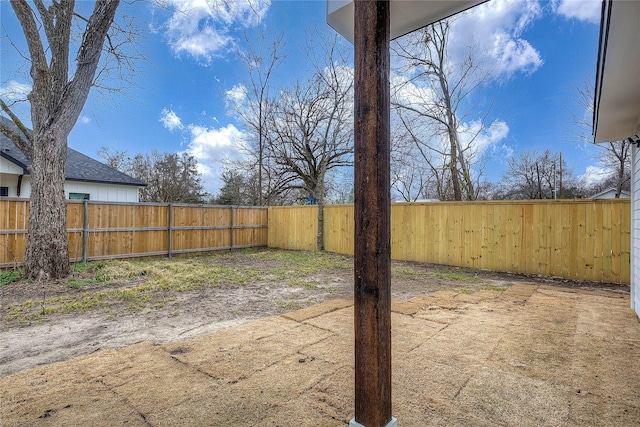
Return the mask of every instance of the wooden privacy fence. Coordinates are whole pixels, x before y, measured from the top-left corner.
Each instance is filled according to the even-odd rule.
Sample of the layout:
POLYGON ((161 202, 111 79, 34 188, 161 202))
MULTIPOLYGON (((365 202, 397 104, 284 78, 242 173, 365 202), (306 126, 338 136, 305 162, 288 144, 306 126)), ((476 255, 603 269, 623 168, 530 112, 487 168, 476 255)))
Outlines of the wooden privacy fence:
MULTIPOLYGON (((552 276, 609 283, 630 283, 630 199, 608 199, 604 200, 562 200, 402 203, 393 203, 391 210, 391 242, 393 259, 424 262, 501 271, 552 276)), ((317 206, 269 207, 269 246, 277 248, 315 250, 317 227, 317 206)), ((354 254, 353 205, 330 205, 324 207, 324 243, 327 251, 345 254, 354 254)))
MULTIPOLYGON (((87 201, 67 201, 67 228, 69 240, 69 254, 71 261, 140 257, 179 254, 261 246, 267 246, 267 209, 258 207, 214 206, 174 204, 111 203, 87 201)), ((24 260, 28 223, 29 200, 3 197, 0 201, 0 267, 20 265, 24 260)))

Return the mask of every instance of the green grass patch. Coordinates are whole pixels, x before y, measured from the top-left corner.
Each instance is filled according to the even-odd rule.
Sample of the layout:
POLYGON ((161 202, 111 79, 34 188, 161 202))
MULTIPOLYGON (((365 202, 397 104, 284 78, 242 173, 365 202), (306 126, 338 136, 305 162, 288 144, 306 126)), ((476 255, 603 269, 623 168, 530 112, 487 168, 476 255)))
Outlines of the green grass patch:
POLYGON ((267 269, 263 274, 274 276, 275 280, 283 280, 289 277, 293 274, 300 276, 313 275, 323 272, 347 269, 353 269, 353 263, 351 259, 344 256, 327 252, 268 250, 264 250, 251 254, 250 258, 258 261, 271 261, 278 265, 267 269))
POLYGON ((297 279, 289 281, 288 286, 291 287, 299 287, 304 288, 310 290, 316 290, 320 288, 319 286, 319 282, 315 281, 309 281, 301 279, 297 279))
POLYGON ((428 280, 434 278, 448 281, 474 283, 481 282, 476 270, 465 268, 444 268, 440 271, 426 271, 408 266, 403 266, 401 267, 392 267, 392 277, 410 280, 428 280))
POLYGON ((66 282, 65 286, 68 288, 80 289, 95 284, 100 283, 106 285, 110 282, 103 282, 99 279, 95 277, 91 278, 83 279, 72 279, 66 282))
POLYGON ((301 309, 304 308, 304 305, 298 302, 290 301, 282 301, 278 303, 282 308, 288 311, 296 311, 301 309))
POLYGON ((499 292, 503 292, 507 290, 508 289, 507 287, 491 286, 484 286, 479 289, 486 290, 499 292))
POLYGON ((472 289, 466 288, 462 288, 452 289, 452 291, 460 294, 464 294, 469 295, 481 290, 486 290, 490 291, 503 292, 507 290, 509 288, 504 287, 492 286, 481 286, 483 287, 471 288, 472 289))
POLYGON ((108 263, 108 261, 98 261, 94 262, 90 262, 82 263, 84 262, 76 263, 71 265, 71 269, 79 273, 91 272, 95 272, 100 270, 104 268, 108 263))
POLYGON ((393 278, 394 277, 402 279, 415 280, 422 280, 427 279, 434 276, 431 273, 418 270, 411 267, 392 267, 391 273, 393 278))
POLYGON ((474 270, 470 269, 446 269, 443 271, 434 273, 434 276, 439 278, 443 280, 452 281, 462 282, 477 283, 481 281, 474 270))
POLYGON ((11 283, 17 280, 21 275, 22 274, 18 271, 14 270, 11 270, 7 271, 0 271, 0 287, 2 287, 11 283))

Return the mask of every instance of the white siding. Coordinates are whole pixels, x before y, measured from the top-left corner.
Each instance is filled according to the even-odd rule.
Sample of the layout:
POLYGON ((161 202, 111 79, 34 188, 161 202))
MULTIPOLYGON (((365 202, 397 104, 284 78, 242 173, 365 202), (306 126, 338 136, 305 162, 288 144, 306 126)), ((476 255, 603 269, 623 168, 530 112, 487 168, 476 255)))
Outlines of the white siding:
POLYGON ((632 223, 631 230, 631 306, 640 317, 640 236, 640 154, 639 149, 634 146, 632 149, 632 180, 631 191, 632 195, 631 202, 631 219, 632 223))
MULTIPOLYGON (((19 175, 0 173, 0 187, 8 187, 8 197, 17 197, 17 187, 18 179, 19 175)), ((21 198, 30 196, 30 178, 26 175, 24 175, 21 184, 21 192, 20 196, 21 198)))
MULTIPOLYGON (((0 157, 0 187, 8 187, 8 197, 17 197, 17 187, 18 179, 19 175, 23 174, 23 169, 17 166, 13 163, 5 159, 0 157)), ((24 189, 24 185, 20 188, 24 189)))
MULTIPOLYGON (((67 181, 64 186, 65 194, 65 198, 69 200, 69 193, 86 193, 90 194, 90 200, 94 201, 117 202, 139 202, 139 188, 134 186, 93 183, 67 181)), ((18 174, 0 173, 0 186, 4 187, 8 187, 8 197, 17 197, 17 186, 18 174)), ((26 175, 22 178, 20 198, 29 198, 31 194, 30 176, 26 175)), ((6 172, 3 168, 2 172, 6 172)))
POLYGON ((104 184, 69 181, 65 183, 65 197, 69 199, 69 193, 86 193, 90 194, 90 200, 95 201, 124 202, 138 202, 138 187, 131 186, 104 184))
POLYGON ((23 169, 20 167, 11 162, 10 162, 4 158, 0 157, 0 174, 14 174, 18 175, 23 174, 23 169))
POLYGON ((8 197, 17 197, 16 192, 18 175, 11 175, 3 173, 0 173, 0 187, 8 187, 8 197))

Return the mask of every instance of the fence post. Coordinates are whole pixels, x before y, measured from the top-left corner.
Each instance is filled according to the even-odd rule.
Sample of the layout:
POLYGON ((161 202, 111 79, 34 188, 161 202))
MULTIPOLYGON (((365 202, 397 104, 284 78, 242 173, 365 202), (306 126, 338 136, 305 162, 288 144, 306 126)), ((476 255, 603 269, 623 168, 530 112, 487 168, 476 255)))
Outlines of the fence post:
POLYGON ((172 211, 173 206, 171 202, 168 205, 168 258, 171 259, 172 257, 172 229, 173 213, 173 209, 172 211))
POLYGON ((234 243, 234 214, 235 210, 233 206, 230 207, 231 211, 230 230, 230 251, 234 250, 233 249, 234 243))
POLYGON ((87 259, 88 234, 88 200, 84 199, 83 202, 83 253, 82 260, 86 265, 87 259))

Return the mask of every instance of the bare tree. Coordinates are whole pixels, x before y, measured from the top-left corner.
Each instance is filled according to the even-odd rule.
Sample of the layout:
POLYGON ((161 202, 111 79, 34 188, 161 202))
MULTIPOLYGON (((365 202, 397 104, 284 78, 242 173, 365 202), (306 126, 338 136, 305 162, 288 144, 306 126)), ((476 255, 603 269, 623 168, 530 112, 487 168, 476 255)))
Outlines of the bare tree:
POLYGON ((572 171, 567 166, 562 157, 561 153, 552 153, 549 149, 541 154, 534 150, 520 152, 518 157, 511 157, 508 163, 507 170, 503 173, 502 190, 497 192, 493 197, 503 199, 554 199, 584 197, 583 190, 578 187, 572 171))
POLYGON ((391 154, 392 176, 391 188, 405 201, 411 202, 420 199, 429 199, 450 200, 454 199, 449 158, 446 147, 440 148, 434 143, 426 144, 425 140, 430 140, 424 136, 431 130, 424 128, 430 125, 415 120, 411 125, 404 116, 402 108, 394 109, 397 124, 392 133, 392 150, 391 154))
POLYGON ((488 79, 488 74, 477 62, 470 47, 463 62, 453 67, 448 56, 448 40, 452 20, 443 20, 420 30, 400 40, 395 46, 394 51, 401 64, 398 68, 400 75, 409 77, 394 88, 392 103, 416 148, 408 152, 409 158, 415 159, 416 154, 428 165, 425 172, 430 172, 429 180, 436 182, 438 197, 459 200, 474 200, 477 196, 481 170, 480 152, 474 142, 487 127, 484 123, 488 110, 485 116, 475 120, 476 126, 464 126, 467 115, 463 111, 464 103, 472 92, 488 79), (445 180, 451 180, 452 196, 447 196, 445 180), (442 165, 446 166, 446 171, 442 169, 442 165))
POLYGON ((270 204, 270 195, 275 192, 268 175, 266 190, 264 183, 265 158, 264 153, 266 142, 266 125, 270 111, 272 96, 272 79, 275 69, 282 63, 285 58, 281 52, 284 47, 283 37, 282 33, 270 40, 266 38, 265 32, 260 32, 258 43, 253 43, 245 36, 247 52, 238 51, 238 54, 244 63, 248 76, 247 84, 238 86, 228 93, 230 100, 230 107, 242 121, 245 128, 251 136, 250 146, 252 156, 256 158, 257 167, 258 205, 270 204))
POLYGON ((208 197, 203 188, 200 173, 197 168, 197 162, 194 157, 186 153, 161 153, 155 150, 146 155, 138 154, 130 158, 125 151, 112 151, 103 146, 98 153, 106 164, 148 184, 141 191, 140 201, 144 202, 185 203, 204 203, 208 197))
POLYGON ((323 250, 323 207, 327 189, 327 174, 337 168, 351 166, 353 162, 353 76, 350 68, 345 65, 344 58, 337 46, 337 36, 325 44, 324 64, 316 64, 315 71, 309 80, 297 83, 290 89, 283 91, 274 109, 269 128, 270 135, 267 150, 269 159, 273 162, 273 172, 281 177, 281 181, 287 188, 300 190, 319 205, 317 246, 319 250, 323 250))
POLYGON ((86 24, 76 56, 74 69, 71 77, 70 57, 73 19, 79 17, 74 10, 75 2, 71 0, 54 1, 47 7, 42 0, 36 0, 32 3, 22 0, 12 0, 11 5, 19 22, 28 47, 32 88, 28 98, 31 109, 32 131, 28 131, 23 123, 4 100, 0 100, 0 106, 20 130, 0 123, 0 131, 12 140, 31 161, 31 200, 25 264, 26 276, 36 278, 55 278, 67 276, 69 269, 68 242, 66 231, 66 202, 64 196, 64 185, 66 165, 67 139, 81 112, 95 78, 106 37, 114 19, 119 0, 97 0, 91 16, 85 20, 86 24), (21 137, 20 132, 27 138, 25 143, 21 137))
MULTIPOLYGON (((600 164, 610 172, 604 176, 602 180, 593 187, 592 192, 596 193, 611 188, 615 188, 615 197, 619 198, 622 190, 629 190, 631 181, 631 141, 626 140, 599 143, 595 145, 601 149, 596 158, 600 164)), ((592 127, 594 89, 593 78, 587 78, 581 86, 577 88, 575 103, 579 108, 582 114, 578 115, 572 112, 574 124, 578 130, 572 134, 580 141, 593 144, 592 127)))
MULTIPOLYGON (((600 162, 612 171, 604 181, 605 186, 615 188, 615 197, 619 198, 623 190, 629 191, 631 183, 631 150, 632 142, 628 140, 609 142, 601 144, 604 151, 599 158, 600 162)), ((605 189, 604 187, 601 191, 605 189)))
POLYGON ((127 174, 131 173, 130 167, 131 159, 128 155, 126 151, 122 150, 111 150, 110 148, 103 146, 98 150, 97 154, 100 159, 102 159, 103 163, 114 169, 127 174))

